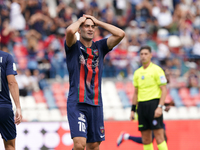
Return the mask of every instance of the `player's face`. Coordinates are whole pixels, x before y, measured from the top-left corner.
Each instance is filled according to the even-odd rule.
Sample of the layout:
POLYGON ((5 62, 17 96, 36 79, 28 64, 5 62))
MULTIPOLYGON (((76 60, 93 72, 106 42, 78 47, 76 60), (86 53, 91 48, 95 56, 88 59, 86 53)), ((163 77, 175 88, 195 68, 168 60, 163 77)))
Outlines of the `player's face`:
POLYGON ((80 28, 79 31, 81 38, 85 39, 83 40, 91 41, 92 40, 94 36, 95 26, 92 20, 90 19, 86 19, 86 20, 80 28))
POLYGON ((140 56, 140 57, 142 64, 148 64, 151 60, 152 56, 151 52, 147 49, 143 49, 142 51, 141 49, 140 56))

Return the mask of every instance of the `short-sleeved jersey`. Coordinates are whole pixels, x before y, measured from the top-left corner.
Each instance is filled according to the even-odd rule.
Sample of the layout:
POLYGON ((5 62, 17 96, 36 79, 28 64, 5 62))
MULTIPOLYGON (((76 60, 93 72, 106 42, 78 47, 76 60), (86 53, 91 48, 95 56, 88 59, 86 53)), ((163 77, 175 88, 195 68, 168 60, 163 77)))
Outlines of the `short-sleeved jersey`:
POLYGON ((14 62, 13 57, 8 53, 1 51, 0 52, 0 107, 3 107, 12 108, 11 98, 10 97, 8 84, 7 77, 9 75, 15 75, 17 74, 16 70, 16 66, 14 62))
POLYGON ((78 41, 73 45, 69 48, 69 46, 68 48, 65 41, 65 44, 66 60, 69 73, 69 80, 70 86, 68 98, 68 102, 83 103, 85 103, 96 106, 102 106, 101 85, 101 80, 103 68, 103 60, 105 55, 110 51, 108 48, 107 43, 107 39, 102 39, 102 40, 94 42, 93 42, 91 47, 89 48, 85 47, 80 41, 78 41))
POLYGON ((160 86, 162 85, 166 85, 167 83, 167 82, 164 71, 158 66, 152 63, 150 63, 150 65, 145 69, 144 70, 143 66, 136 70, 133 77, 133 83, 134 87, 138 89, 138 102, 148 101, 154 99, 159 99, 161 96, 161 91, 160 86))

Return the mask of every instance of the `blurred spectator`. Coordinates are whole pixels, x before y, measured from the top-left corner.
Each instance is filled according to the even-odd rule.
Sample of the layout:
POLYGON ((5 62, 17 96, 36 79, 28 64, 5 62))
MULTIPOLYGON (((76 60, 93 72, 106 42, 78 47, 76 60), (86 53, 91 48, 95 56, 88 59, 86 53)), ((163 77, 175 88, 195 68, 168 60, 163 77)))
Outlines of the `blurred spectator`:
POLYGON ((194 63, 190 63, 190 70, 189 68, 188 72, 185 73, 184 76, 187 81, 187 87, 188 87, 190 91, 190 95, 193 96, 197 95, 198 93, 199 95, 199 87, 200 73, 197 69, 197 67, 196 63, 192 62, 194 63))
POLYGON ((157 16, 158 23, 160 27, 166 27, 170 25, 172 21, 172 17, 171 13, 167 7, 168 6, 162 6, 160 12, 157 16))
POLYGON ((27 86, 28 86, 25 80, 26 80, 26 78, 21 69, 19 67, 17 70, 16 80, 18 83, 19 88, 19 92, 20 96, 27 96, 27 86))
POLYGON ((22 14, 22 10, 20 6, 17 2, 19 1, 17 0, 13 0, 12 4, 11 2, 10 11, 10 24, 11 28, 15 29, 16 30, 21 31, 25 29, 26 25, 25 19, 23 15, 22 14))
POLYGON ((40 0, 27 0, 27 4, 25 12, 26 21, 28 21, 30 17, 39 11, 41 11, 42 7, 41 2, 40 0))
POLYGON ((5 19, 2 24, 1 37, 2 38, 0 42, 2 46, 8 46, 8 43, 10 42, 11 34, 12 36, 12 31, 14 31, 14 30, 9 24, 9 20, 7 19, 5 19))
POLYGON ((165 73, 169 75, 169 81, 170 81, 168 85, 169 87, 169 93, 174 102, 175 106, 178 107, 184 106, 183 101, 182 103, 182 99, 179 94, 179 89, 181 86, 181 85, 178 79, 179 79, 180 76, 175 72, 174 72, 169 69, 165 69, 165 73))
POLYGON ((136 6, 137 14, 136 13, 136 18, 137 22, 140 22, 138 23, 142 22, 146 22, 148 18, 149 19, 150 18, 152 14, 151 15, 152 11, 152 7, 148 0, 144 0, 136 6))
POLYGON ((194 58, 199 59, 200 59, 200 37, 198 37, 198 39, 194 44, 194 46, 192 52, 194 58))
POLYGON ((121 16, 123 16, 124 12, 126 8, 126 1, 122 0, 113 0, 113 5, 115 10, 115 14, 121 16))

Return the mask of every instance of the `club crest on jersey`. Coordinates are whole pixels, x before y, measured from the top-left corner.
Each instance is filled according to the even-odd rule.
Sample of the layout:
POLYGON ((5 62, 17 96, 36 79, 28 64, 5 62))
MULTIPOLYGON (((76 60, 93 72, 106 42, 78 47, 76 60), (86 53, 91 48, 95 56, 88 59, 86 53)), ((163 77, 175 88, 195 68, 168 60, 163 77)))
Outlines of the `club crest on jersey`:
POLYGON ((79 58, 81 64, 85 65, 85 59, 83 55, 80 55, 79 58))
POLYGON ((100 126, 100 130, 102 134, 105 132, 103 125, 101 128, 100 126))
POLYGON ((142 75, 141 79, 144 80, 145 77, 142 75))
POLYGON ((98 49, 96 49, 93 51, 96 56, 98 56, 98 49))

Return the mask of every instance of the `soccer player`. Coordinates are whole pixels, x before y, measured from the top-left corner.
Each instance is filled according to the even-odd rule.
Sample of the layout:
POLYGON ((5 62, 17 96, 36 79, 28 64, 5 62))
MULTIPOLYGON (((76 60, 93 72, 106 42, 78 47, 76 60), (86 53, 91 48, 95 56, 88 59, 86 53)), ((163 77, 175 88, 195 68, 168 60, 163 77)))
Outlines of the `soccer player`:
POLYGON ((130 119, 132 120, 134 118, 134 114, 136 109, 136 105, 138 105, 137 114, 138 112, 138 121, 139 125, 138 126, 140 132, 141 130, 142 139, 144 150, 153 150, 152 137, 152 129, 154 134, 157 144, 159 150, 168 150, 168 148, 164 137, 163 120, 163 116, 162 109, 164 106, 164 102, 167 94, 167 90, 166 86, 167 82, 164 71, 158 66, 152 63, 151 60, 152 56, 151 49, 149 46, 144 46, 139 49, 142 66, 143 67, 141 67, 135 71, 133 78, 133 83, 135 87, 135 93, 134 91, 132 106, 130 119))
POLYGON ((8 150, 15 150, 16 127, 15 124, 17 124, 21 123, 22 119, 20 103, 19 98, 19 90, 18 85, 15 79, 15 75, 17 74, 16 69, 16 67, 13 59, 11 55, 8 53, 1 51, 0 52, 0 132, 4 142, 5 149, 8 150), (13 112, 12 107, 11 99, 9 93, 9 89, 13 98, 16 108, 15 117, 13 112))
POLYGON ((84 15, 75 22, 70 25, 66 30, 66 35, 65 50, 67 59, 67 63, 69 74, 70 89, 67 104, 67 109, 68 119, 70 127, 71 136, 73 140, 74 145, 73 150, 84 150, 85 146, 87 150, 99 150, 99 146, 101 142, 105 140, 104 122, 103 117, 103 112, 101 90, 101 82, 103 67, 103 60, 105 55, 115 46, 122 40, 125 35, 124 31, 110 24, 101 21, 92 16, 88 15, 84 15), (110 37, 103 39, 99 41, 93 42, 93 39, 96 26, 100 26, 111 33, 110 37), (77 31, 80 35, 80 40, 78 40, 75 34, 77 31))

